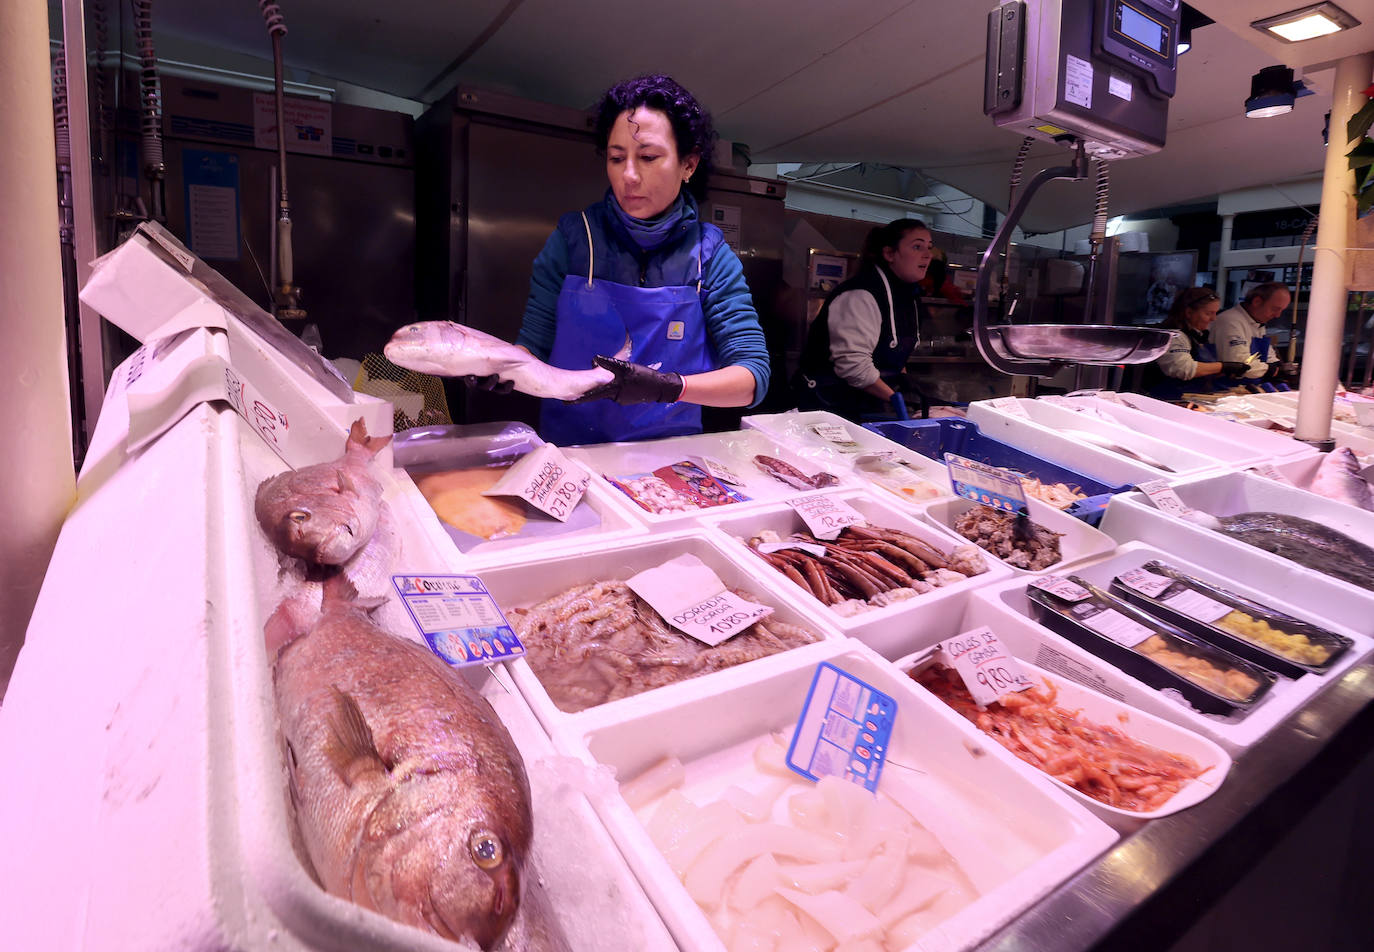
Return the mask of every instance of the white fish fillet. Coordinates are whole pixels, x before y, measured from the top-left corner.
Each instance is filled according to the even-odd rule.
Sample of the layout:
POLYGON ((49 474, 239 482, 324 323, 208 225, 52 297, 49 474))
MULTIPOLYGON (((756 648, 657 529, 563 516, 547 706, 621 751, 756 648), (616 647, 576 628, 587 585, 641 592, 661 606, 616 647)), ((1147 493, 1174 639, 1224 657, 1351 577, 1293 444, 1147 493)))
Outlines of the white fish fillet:
MULTIPOLYGON (((530 395, 567 401, 575 399, 614 379, 612 373, 601 368, 573 371, 553 367, 522 349, 476 329, 449 321, 431 321, 408 325, 398 330, 384 348, 385 357, 393 363, 407 369, 449 377, 498 375, 501 380, 511 382, 515 389, 530 395)), ((616 356, 628 360, 631 343, 629 338, 616 356)))
POLYGON ((1328 498, 1367 510, 1374 511, 1374 495, 1369 484, 1361 475, 1361 464, 1349 447, 1340 447, 1327 454, 1323 459, 1309 488, 1313 492, 1328 498))

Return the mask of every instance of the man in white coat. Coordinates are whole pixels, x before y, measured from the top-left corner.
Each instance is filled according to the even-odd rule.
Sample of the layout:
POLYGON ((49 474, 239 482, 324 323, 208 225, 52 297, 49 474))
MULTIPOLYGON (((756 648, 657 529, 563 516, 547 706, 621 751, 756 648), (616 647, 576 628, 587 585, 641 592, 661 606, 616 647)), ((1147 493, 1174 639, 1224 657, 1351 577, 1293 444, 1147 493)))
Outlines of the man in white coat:
POLYGON ((1250 368, 1244 376, 1248 380, 1271 379, 1294 372, 1294 365, 1282 364, 1276 349, 1267 334, 1265 326, 1283 313, 1291 302, 1291 294, 1283 282, 1264 282, 1249 290, 1240 303, 1218 315, 1210 330, 1210 339, 1219 361, 1228 362, 1250 361, 1250 368))

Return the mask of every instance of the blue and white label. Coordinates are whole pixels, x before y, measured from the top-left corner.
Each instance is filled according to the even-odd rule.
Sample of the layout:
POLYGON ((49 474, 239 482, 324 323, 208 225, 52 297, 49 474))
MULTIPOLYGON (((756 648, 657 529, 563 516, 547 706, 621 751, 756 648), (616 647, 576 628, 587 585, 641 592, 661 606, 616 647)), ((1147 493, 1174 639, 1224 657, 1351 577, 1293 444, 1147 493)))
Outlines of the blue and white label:
POLYGON ((685 335, 685 323, 681 321, 670 321, 667 326, 667 330, 666 335, 668 340, 683 340, 685 335))
POLYGON ((1028 506, 1020 475, 1013 472, 961 457, 947 452, 944 457, 953 489, 956 495, 973 500, 994 509, 1011 512, 1027 512, 1028 506))
POLYGON ((459 667, 505 660, 525 654, 525 649, 479 577, 466 575, 392 575, 393 584, 417 629, 434 652, 448 664, 459 667))
POLYGON ((875 791, 884 766, 898 706, 893 698, 828 662, 822 662, 818 667, 808 692, 787 756, 787 764, 794 771, 814 781, 824 776, 835 776, 875 791))

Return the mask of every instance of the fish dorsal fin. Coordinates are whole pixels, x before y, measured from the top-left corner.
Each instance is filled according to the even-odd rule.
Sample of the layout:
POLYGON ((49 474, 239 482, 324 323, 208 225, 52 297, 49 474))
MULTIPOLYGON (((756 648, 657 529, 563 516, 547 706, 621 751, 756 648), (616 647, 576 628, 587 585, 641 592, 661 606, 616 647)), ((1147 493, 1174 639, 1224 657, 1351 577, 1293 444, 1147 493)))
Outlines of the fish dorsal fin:
POLYGON ((364 775, 377 771, 386 771, 387 767, 376 748, 372 733, 360 708, 354 698, 336 686, 330 686, 335 705, 328 720, 332 733, 325 745, 324 752, 340 778, 350 788, 364 775))
POLYGON ((361 416, 351 425, 346 444, 346 450, 352 446, 357 446, 363 449, 372 458, 392 441, 392 435, 381 437, 370 437, 367 432, 366 426, 361 416))
POLYGON ((336 471, 338 488, 341 493, 355 496, 360 495, 355 482, 345 469, 340 468, 336 471))

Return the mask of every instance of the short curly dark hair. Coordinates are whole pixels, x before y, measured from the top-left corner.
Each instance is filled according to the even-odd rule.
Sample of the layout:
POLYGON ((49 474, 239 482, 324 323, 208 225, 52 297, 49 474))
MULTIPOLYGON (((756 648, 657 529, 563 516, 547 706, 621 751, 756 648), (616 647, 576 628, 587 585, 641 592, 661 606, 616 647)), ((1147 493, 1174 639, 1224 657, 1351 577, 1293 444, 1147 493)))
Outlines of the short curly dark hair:
POLYGON ((617 83, 605 92, 596 107, 595 141, 598 154, 605 155, 611 130, 620 114, 642 106, 665 113, 670 122, 679 156, 699 155, 699 164, 687 186, 698 199, 705 199, 708 178, 712 170, 712 154, 716 139, 711 116, 687 90, 666 74, 643 75, 617 83))

